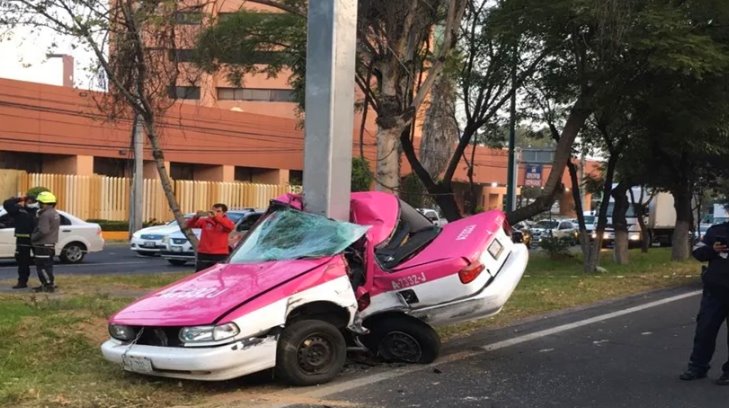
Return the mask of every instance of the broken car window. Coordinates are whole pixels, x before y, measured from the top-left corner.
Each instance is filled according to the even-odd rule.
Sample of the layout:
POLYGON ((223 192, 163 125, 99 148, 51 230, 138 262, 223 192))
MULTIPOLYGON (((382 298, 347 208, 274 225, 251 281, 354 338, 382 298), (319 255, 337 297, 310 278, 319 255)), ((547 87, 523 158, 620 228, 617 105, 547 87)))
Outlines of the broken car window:
POLYGON ((245 241, 231 257, 230 263, 234 264, 297 259, 302 258, 331 256, 341 252, 364 235, 369 227, 334 220, 321 216, 287 208, 282 208, 270 214, 254 230, 250 232, 245 241))

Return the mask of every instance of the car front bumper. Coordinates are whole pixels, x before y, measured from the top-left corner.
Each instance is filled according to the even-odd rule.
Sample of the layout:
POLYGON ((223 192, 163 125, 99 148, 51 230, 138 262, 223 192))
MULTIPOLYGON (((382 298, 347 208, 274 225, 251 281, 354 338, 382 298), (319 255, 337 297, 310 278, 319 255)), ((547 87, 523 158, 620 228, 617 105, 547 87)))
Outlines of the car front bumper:
POLYGON ((192 348, 178 347, 167 347, 123 344, 118 340, 110 339, 102 344, 101 349, 104 358, 109 361, 120 365, 124 370, 141 374, 165 377, 209 381, 217 381, 235 378, 267 369, 275 366, 277 338, 270 336, 251 343, 239 341, 221 346, 192 348))
POLYGON ((412 310, 412 315, 434 325, 446 324, 489 317, 499 312, 511 295, 523 276, 529 257, 529 251, 524 244, 514 244, 513 249, 496 276, 485 285, 482 289, 472 296, 443 304, 412 310))

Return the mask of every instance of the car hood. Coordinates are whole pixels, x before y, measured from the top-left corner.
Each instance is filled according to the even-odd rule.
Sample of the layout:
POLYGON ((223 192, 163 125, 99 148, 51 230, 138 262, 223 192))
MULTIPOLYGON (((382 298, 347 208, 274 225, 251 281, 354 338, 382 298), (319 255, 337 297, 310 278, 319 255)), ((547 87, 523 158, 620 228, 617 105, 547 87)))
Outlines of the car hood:
MULTIPOLYGON (((174 232, 169 234, 169 238, 172 239, 183 239, 181 238, 188 239, 182 231, 178 229, 178 230, 174 232)), ((199 237, 200 239, 202 230, 198 228, 192 228, 191 230, 195 235, 198 239, 199 237)))
POLYGON ((240 306, 278 286, 329 263, 333 257, 267 262, 251 264, 220 264, 202 273, 197 273, 149 294, 118 312, 110 319, 110 323, 140 326, 188 326, 214 324, 217 320, 240 306))
POLYGON ((167 224, 163 225, 148 227, 139 230, 134 233, 135 236, 140 236, 144 234, 166 235, 180 230, 179 226, 176 223, 168 225, 167 224))

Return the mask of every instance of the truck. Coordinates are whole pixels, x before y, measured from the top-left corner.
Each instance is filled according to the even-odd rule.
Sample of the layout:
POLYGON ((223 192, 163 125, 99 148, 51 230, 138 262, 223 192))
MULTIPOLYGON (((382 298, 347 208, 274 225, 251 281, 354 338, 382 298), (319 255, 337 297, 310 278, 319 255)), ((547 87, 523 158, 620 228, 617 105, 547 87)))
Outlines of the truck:
MULTIPOLYGON (((670 246, 676 223, 676 215, 673 195, 667 192, 652 192, 645 188, 639 186, 631 188, 636 205, 628 207, 626 214, 629 244, 637 246, 641 244, 641 232, 638 220, 640 202, 645 207, 642 215, 651 245, 670 246)), ((607 216, 607 226, 602 241, 607 245, 614 243, 615 234, 613 228, 612 215, 615 203, 611 195, 609 202, 607 216)), ((626 193, 631 204, 630 190, 626 193)))

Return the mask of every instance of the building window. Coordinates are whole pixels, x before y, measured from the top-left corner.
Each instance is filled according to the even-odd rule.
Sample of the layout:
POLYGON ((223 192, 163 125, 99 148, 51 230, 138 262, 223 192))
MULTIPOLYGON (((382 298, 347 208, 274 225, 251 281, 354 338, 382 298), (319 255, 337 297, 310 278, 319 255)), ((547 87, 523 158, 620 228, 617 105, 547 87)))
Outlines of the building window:
POLYGON ((169 90, 169 97, 173 99, 177 99, 200 100, 200 88, 197 86, 172 86, 169 90))
POLYGON ((169 60, 177 62, 190 62, 194 61, 194 57, 195 51, 194 49, 175 49, 169 51, 169 60))
POLYGON ((266 89, 244 88, 225 88, 219 87, 217 90, 217 96, 218 100, 241 100, 248 101, 271 102, 291 102, 295 101, 293 90, 289 89, 266 89))
POLYGON ((222 57, 220 62, 231 64, 251 64, 270 65, 276 63, 281 63, 284 53, 280 51, 255 51, 246 57, 239 55, 231 55, 222 57))
POLYGON ((175 24, 182 25, 201 25, 203 18, 203 13, 198 11, 179 11, 175 13, 175 24))

